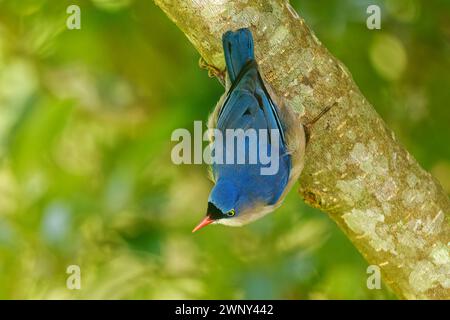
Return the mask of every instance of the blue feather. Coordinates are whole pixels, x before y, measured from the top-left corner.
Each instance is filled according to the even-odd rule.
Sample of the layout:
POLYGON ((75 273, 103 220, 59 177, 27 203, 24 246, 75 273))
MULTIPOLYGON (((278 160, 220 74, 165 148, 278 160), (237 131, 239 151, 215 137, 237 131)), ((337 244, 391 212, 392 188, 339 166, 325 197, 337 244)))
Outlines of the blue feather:
POLYGON ((240 29, 235 32, 229 31, 224 34, 222 38, 223 45, 226 65, 229 77, 232 83, 235 81, 239 73, 243 68, 248 61, 254 60, 254 51, 252 35, 249 29, 243 28, 245 29, 240 29))

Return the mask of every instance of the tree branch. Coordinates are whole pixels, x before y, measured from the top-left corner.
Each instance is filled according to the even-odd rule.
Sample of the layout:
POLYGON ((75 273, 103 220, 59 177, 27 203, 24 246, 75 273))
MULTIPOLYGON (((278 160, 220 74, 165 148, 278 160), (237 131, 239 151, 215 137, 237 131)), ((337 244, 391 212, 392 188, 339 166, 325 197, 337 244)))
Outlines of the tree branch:
POLYGON ((154 0, 186 35, 207 63, 220 70, 225 69, 220 37, 226 30, 249 27, 254 34, 256 55, 263 76, 272 86, 279 97, 284 97, 287 105, 295 110, 305 123, 325 107, 337 103, 326 116, 314 125, 311 138, 307 147, 305 168, 300 178, 300 192, 307 203, 328 213, 347 235, 369 263, 380 266, 384 280, 400 297, 410 299, 450 299, 450 200, 439 184, 430 174, 423 170, 411 155, 397 142, 395 137, 358 89, 346 68, 335 58, 326 49, 288 3, 280 0, 154 0))

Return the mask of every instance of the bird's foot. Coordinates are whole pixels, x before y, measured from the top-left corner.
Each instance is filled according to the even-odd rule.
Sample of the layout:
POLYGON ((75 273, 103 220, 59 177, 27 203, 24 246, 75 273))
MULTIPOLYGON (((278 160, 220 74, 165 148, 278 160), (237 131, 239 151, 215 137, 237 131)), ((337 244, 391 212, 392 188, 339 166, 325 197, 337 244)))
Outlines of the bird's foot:
POLYGON ((208 76, 212 78, 214 77, 218 78, 221 83, 224 84, 225 82, 225 70, 221 70, 213 65, 209 64, 203 57, 200 57, 199 62, 199 67, 208 71, 208 76))
POLYGON ((333 103, 333 104, 326 107, 316 116, 311 120, 303 124, 305 132, 306 139, 306 143, 307 145, 311 137, 311 133, 313 125, 327 113, 330 109, 336 105, 337 105, 337 102, 333 103))

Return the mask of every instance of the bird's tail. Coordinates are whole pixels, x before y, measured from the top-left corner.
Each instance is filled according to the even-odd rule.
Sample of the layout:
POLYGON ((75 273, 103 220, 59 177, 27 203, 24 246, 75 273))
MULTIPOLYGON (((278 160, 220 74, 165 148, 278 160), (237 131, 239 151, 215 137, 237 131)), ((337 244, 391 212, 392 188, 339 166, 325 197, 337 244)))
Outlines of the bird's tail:
POLYGON ((236 31, 228 31, 223 35, 222 39, 226 65, 231 82, 234 82, 237 77, 242 69, 248 61, 254 60, 254 49, 253 40, 251 32, 248 28, 243 28, 236 31))

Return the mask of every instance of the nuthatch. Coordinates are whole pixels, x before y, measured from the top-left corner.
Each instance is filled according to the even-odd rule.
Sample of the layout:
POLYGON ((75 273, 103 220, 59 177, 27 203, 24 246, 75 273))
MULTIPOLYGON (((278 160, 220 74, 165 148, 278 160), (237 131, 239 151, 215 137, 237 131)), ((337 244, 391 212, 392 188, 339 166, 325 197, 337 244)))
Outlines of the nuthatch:
POLYGON ((227 132, 245 131, 252 128, 257 135, 257 145, 253 147, 249 136, 245 136, 241 144, 220 143, 216 141, 217 137, 210 137, 213 156, 221 155, 231 161, 216 161, 212 163, 212 178, 216 182, 209 196, 206 217, 192 232, 212 223, 217 223, 232 226, 240 226, 260 218, 280 206, 286 195, 298 178, 303 168, 306 142, 305 129, 294 112, 282 103, 261 76, 254 55, 254 48, 252 35, 249 29, 245 28, 234 31, 229 31, 224 34, 222 39, 228 78, 226 92, 221 98, 209 119, 208 126, 221 132, 223 138, 227 132), (271 174, 261 174, 267 167, 267 163, 263 163, 260 155, 265 153, 277 161, 276 171, 271 174), (256 163, 250 163, 251 152, 258 152, 256 163), (237 158, 244 153, 245 163, 237 163, 237 158))

